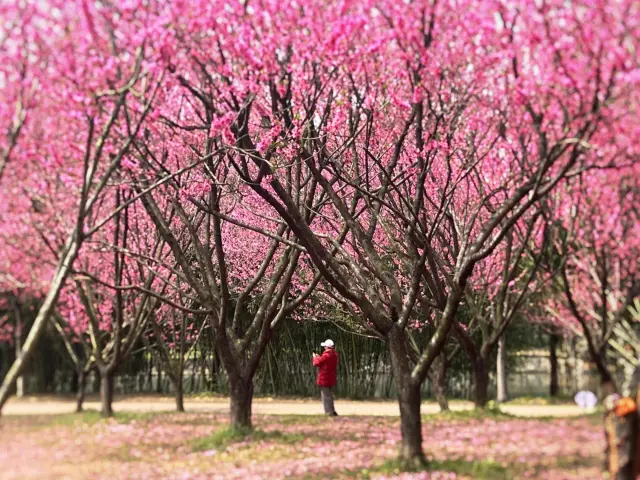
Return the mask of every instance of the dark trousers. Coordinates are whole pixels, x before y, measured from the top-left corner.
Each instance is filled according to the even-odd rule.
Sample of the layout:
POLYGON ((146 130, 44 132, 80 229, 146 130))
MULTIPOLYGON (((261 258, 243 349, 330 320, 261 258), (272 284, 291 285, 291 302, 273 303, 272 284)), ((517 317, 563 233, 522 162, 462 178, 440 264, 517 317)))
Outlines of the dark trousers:
POLYGON ((335 414, 334 400, 333 395, 333 387, 321 387, 321 396, 325 414, 335 414))

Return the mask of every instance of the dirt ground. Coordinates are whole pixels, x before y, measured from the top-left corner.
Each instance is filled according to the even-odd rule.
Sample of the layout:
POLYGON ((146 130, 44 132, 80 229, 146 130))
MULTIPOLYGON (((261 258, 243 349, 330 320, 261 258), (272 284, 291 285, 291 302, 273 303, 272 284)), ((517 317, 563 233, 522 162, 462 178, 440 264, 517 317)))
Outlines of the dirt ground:
MULTIPOLYGON (((11 398, 4 408, 1 415, 46 415, 72 413, 75 408, 74 400, 69 397, 39 396, 37 397, 11 398)), ((253 404, 253 413, 265 415, 318 415, 323 413, 322 406, 319 400, 304 399, 255 398, 253 404)), ((394 417, 399 416, 398 403, 393 401, 357 401, 336 399, 336 408, 340 415, 369 416, 385 416, 394 417)), ((127 396, 125 397, 116 397, 113 407, 116 412, 154 412, 171 411, 175 409, 174 398, 167 396, 127 396)), ((531 405, 503 404, 500 409, 506 413, 523 417, 562 417, 577 416, 588 412, 575 405, 531 405)), ((223 397, 209 398, 187 398, 185 400, 185 409, 191 412, 224 413, 228 412, 229 400, 223 397)), ((450 407, 453 411, 470 410, 473 406, 470 402, 452 401, 450 407)), ((423 414, 433 414, 440 410, 435 402, 424 402, 421 410, 423 414)), ((99 400, 90 396, 85 403, 85 410, 99 410, 99 400)))
MULTIPOLYGON (((114 418, 102 419, 92 411, 86 414, 6 416, 0 422, 0 480, 125 480, 260 480, 288 478, 294 480, 507 480, 518 479, 541 480, 604 480, 601 474, 603 443, 601 427, 592 417, 529 419, 489 413, 468 415, 464 412, 425 416, 423 423, 423 447, 430 461, 427 471, 407 472, 395 461, 401 436, 398 417, 361 415, 326 418, 322 415, 253 415, 253 433, 228 430, 228 413, 121 413, 114 418)), ((130 399, 119 406, 141 408, 169 406, 168 402, 137 401, 130 399)), ((386 404, 345 402, 342 407, 373 407, 379 412, 386 404)), ((225 406, 221 401, 191 402, 191 408, 225 406)), ((279 401, 273 405, 290 412, 294 402, 279 401)), ((267 402, 257 401, 261 408, 267 402)))

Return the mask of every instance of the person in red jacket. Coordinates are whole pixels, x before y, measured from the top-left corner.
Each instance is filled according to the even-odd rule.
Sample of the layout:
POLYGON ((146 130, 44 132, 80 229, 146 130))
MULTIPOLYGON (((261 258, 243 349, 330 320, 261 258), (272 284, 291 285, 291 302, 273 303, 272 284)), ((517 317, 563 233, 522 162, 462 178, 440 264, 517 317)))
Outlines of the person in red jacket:
POLYGON ((328 339, 320 344, 324 348, 324 352, 320 355, 314 352, 312 360, 314 366, 319 368, 316 384, 321 388, 321 395, 324 408, 325 414, 332 416, 337 416, 334 405, 333 392, 333 388, 337 382, 337 375, 338 355, 335 349, 335 345, 332 340, 328 339))

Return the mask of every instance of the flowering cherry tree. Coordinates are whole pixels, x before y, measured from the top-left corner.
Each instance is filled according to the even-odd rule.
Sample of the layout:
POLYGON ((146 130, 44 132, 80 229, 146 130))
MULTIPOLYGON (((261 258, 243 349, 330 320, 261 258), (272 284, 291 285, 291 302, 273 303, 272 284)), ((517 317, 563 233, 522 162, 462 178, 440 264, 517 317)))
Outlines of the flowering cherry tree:
MULTIPOLYGON (((86 2, 52 2, 30 5, 28 15, 23 15, 21 2, 9 2, 3 9, 13 18, 31 22, 29 27, 35 29, 33 36, 33 55, 41 54, 36 61, 48 65, 38 80, 40 101, 30 108, 31 122, 28 136, 23 130, 20 137, 14 136, 19 145, 12 149, 11 170, 6 170, 1 187, 6 198, 12 198, 9 212, 17 214, 48 207, 49 218, 66 228, 62 244, 48 244, 45 231, 44 245, 53 248, 55 265, 45 282, 42 304, 25 342, 23 351, 13 364, 0 389, 0 410, 7 399, 11 388, 34 351, 35 346, 55 308, 56 302, 81 248, 82 243, 99 228, 86 229, 86 219, 95 214, 112 177, 128 154, 133 140, 139 133, 152 104, 162 72, 145 62, 145 36, 139 34, 140 25, 145 23, 143 12, 121 11, 115 6, 96 5, 92 10, 86 2)), ((2 50, 2 64, 13 61, 15 54, 15 40, 9 39, 2 50)), ((14 232, 13 223, 2 229, 10 235, 14 232)), ((36 239, 37 232, 19 232, 36 239)), ((103 226, 112 214, 108 214, 99 225, 103 226)), ((16 275, 2 276, 14 282, 16 275)), ((13 268, 20 268, 21 262, 16 262, 13 268)), ((30 53, 25 59, 34 60, 30 53)), ((28 278, 28 272, 21 272, 28 278)))
POLYGON ((174 77, 200 108, 200 118, 212 119, 210 133, 242 180, 279 214, 341 302, 388 343, 400 402, 402 439, 401 458, 423 462, 419 388, 444 344, 476 264, 490 255, 528 211, 566 178, 585 168, 612 160, 595 155, 596 146, 611 140, 598 134, 601 127, 627 108, 635 26, 624 23, 632 3, 590 8, 555 2, 466 3, 463 16, 455 4, 358 3, 329 5, 310 1, 304 6, 263 1, 259 10, 248 4, 227 7, 222 14, 213 6, 201 4, 173 5, 176 34, 166 36, 163 57, 174 77), (292 193, 299 178, 316 182, 325 198, 321 220, 312 223, 292 193), (413 341, 408 326, 419 310, 436 325, 433 336, 422 346, 413 341))
POLYGON ((14 6, 7 4, 0 7, 0 50, 3 56, 3 61, 0 67, 0 95, 3 99, 0 109, 0 118, 4 127, 3 134, 0 138, 0 183, 15 151, 18 147, 18 139, 27 119, 27 114, 37 101, 38 79, 42 73, 41 66, 38 61, 47 53, 42 52, 43 45, 38 40, 37 7, 30 5, 24 5, 14 6))
MULTIPOLYGON (((103 373, 103 393, 109 406, 113 370, 144 326, 167 328, 147 321, 163 303, 185 313, 207 315, 217 351, 229 375, 232 426, 251 426, 252 379, 274 329, 308 299, 322 278, 323 293, 387 344, 401 407, 401 459, 423 464, 420 388, 454 328, 468 352, 474 351, 456 317, 462 303, 477 311, 478 276, 485 270, 495 280, 486 287, 496 312, 480 350, 489 351, 507 327, 529 286, 520 266, 531 233, 542 231, 534 211, 553 193, 570 185, 579 211, 594 210, 581 220, 574 243, 569 244, 561 278, 567 307, 591 338, 587 317, 596 311, 606 339, 612 310, 620 313, 636 292, 635 272, 622 259, 634 256, 636 227, 626 226, 635 213, 626 200, 637 175, 601 177, 637 159, 640 8, 634 0, 608 2, 435 0, 430 2, 285 0, 252 2, 97 2, 53 0, 29 6, 14 0, 0 10, 9 25, 2 39, 0 88, 9 100, 0 110, 8 130, 0 139, 0 188, 10 199, 8 213, 0 212, 8 247, 0 247, 3 291, 31 286, 44 294, 42 305, 24 349, 0 389, 0 409, 51 315, 68 276, 74 273, 76 305, 86 312, 95 362, 103 373), (50 260, 33 279, 20 266, 28 248, 21 248, 23 238, 49 252, 50 260), (597 278, 603 294, 594 309, 578 291, 583 278, 597 278), (613 239, 602 240, 612 218, 632 247, 618 250, 613 239), (96 241, 108 244, 82 254, 82 243, 104 229, 96 241), (126 239, 135 220, 145 227, 134 232, 141 243, 132 249, 126 239), (427 325, 432 335, 419 341, 413 330, 427 325), (585 201, 573 183, 581 178, 586 180, 585 201), (607 196, 605 185, 617 185, 618 197, 607 196)), ((530 259, 540 254, 541 242, 532 242, 530 259)), ((604 347, 589 341, 597 358, 604 347)))
MULTIPOLYGON (((76 398, 76 412, 78 413, 84 410, 83 406, 85 397, 87 377, 95 365, 91 352, 91 341, 86 331, 87 330, 74 328, 69 322, 67 318, 58 312, 53 315, 53 323, 55 328, 63 342, 66 350, 73 365, 78 379, 76 398)), ((64 291, 58 302, 65 304, 64 291)))
POLYGON ((118 189, 114 192, 116 213, 113 223, 113 229, 95 237, 92 243, 106 244, 99 241, 101 237, 106 237, 108 248, 102 246, 95 250, 91 244, 78 259, 74 268, 75 294, 82 309, 73 316, 81 322, 74 325, 79 333, 86 330, 91 344, 91 357, 100 374, 101 414, 110 417, 113 413, 112 407, 114 375, 120 365, 130 354, 158 307, 167 283, 171 281, 172 274, 162 275, 162 271, 153 265, 148 269, 132 255, 145 249, 149 258, 156 261, 163 253, 163 241, 158 238, 148 237, 148 231, 141 218, 130 219, 136 211, 133 206, 123 210, 118 209, 128 198, 118 189), (162 292, 154 295, 153 290, 162 292), (158 282, 164 286, 157 287, 158 282))
MULTIPOLYGON (((470 313, 471 320, 468 326, 457 321, 454 326, 456 336, 472 365, 474 384, 473 397, 476 407, 484 408, 488 400, 489 360, 496 347, 500 345, 509 326, 526 307, 530 306, 552 275, 553 271, 545 272, 540 268, 548 248, 546 220, 537 212, 515 226, 506 236, 505 240, 493 253, 477 266, 465 292, 466 305, 470 313)), ((497 380, 504 383, 497 389, 503 389, 506 394, 506 376, 503 370, 497 380)), ((498 368, 504 369, 504 358, 498 358, 498 368)), ((501 350, 498 355, 506 353, 501 350)))
POLYGON ((189 314, 177 308, 171 307, 165 304, 160 307, 155 314, 150 317, 149 322, 150 326, 149 331, 142 335, 142 339, 156 362, 158 372, 163 370, 171 381, 175 394, 176 410, 184 413, 184 387, 183 383, 185 360, 196 346, 207 325, 206 321, 201 321, 199 325, 195 323, 189 314))
POLYGON ((142 340, 155 362, 158 372, 164 371, 172 384, 174 391, 176 403, 176 411, 184 412, 184 387, 183 382, 185 362, 202 337, 208 326, 206 314, 197 315, 199 303, 188 287, 182 289, 180 277, 176 277, 172 291, 173 297, 167 292, 160 298, 164 301, 149 318, 147 331, 142 333, 142 340))
MULTIPOLYGON (((228 174, 220 160, 221 155, 212 150, 213 142, 206 140, 204 145, 211 150, 201 154, 209 160, 200 168, 194 169, 155 191, 142 196, 141 201, 160 236, 169 247, 179 275, 193 301, 208 317, 215 347, 228 374, 231 400, 231 423, 234 428, 251 427, 251 404, 253 396, 253 379, 267 344, 278 325, 310 295, 319 278, 308 278, 306 285, 297 270, 302 250, 292 239, 288 227, 270 217, 251 190, 228 174)), ((168 160, 168 150, 154 153, 150 142, 140 149, 142 153, 139 169, 134 173, 137 191, 142 191, 163 171, 178 171, 179 167, 168 160), (160 170, 154 162, 157 155, 165 158, 160 170)))
MULTIPOLYGON (((572 185, 559 212, 563 216, 566 234, 557 249, 563 260, 558 283, 559 294, 553 297, 547 306, 548 311, 559 325, 585 338, 590 359, 595 365, 602 383, 606 388, 617 389, 608 359, 615 333, 633 319, 633 306, 640 294, 640 282, 638 276, 636 259, 640 249, 638 212, 636 208, 638 201, 638 172, 636 164, 602 173, 588 173, 572 185)), ((617 347, 617 354, 636 356, 638 352, 629 352, 617 347)))

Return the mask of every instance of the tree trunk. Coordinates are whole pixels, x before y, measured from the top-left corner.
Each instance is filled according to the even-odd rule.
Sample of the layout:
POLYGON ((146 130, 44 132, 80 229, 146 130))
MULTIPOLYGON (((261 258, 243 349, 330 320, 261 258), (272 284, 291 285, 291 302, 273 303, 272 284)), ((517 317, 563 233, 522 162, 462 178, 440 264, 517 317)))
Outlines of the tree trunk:
POLYGON ((154 365, 153 357, 151 357, 147 363, 148 366, 147 373, 146 385, 145 385, 147 393, 151 393, 153 389, 152 378, 153 371, 154 365))
POLYGON ((433 368, 429 373, 429 378, 431 382, 433 390, 441 412, 450 410, 449 407, 446 389, 446 372, 448 368, 446 354, 443 352, 434 362, 433 368))
POLYGON ((193 351, 192 368, 192 373, 190 385, 190 392, 193 393, 195 389, 195 383, 197 375, 197 365, 196 350, 194 347, 193 351))
POLYGON ((184 396, 183 379, 181 375, 169 374, 169 371, 167 371, 167 375, 168 375, 174 389, 175 394, 176 410, 178 412, 184 412, 184 396))
POLYGON ((60 292, 63 287, 73 263, 78 253, 78 245, 75 239, 75 233, 69 237, 65 250, 58 263, 57 270, 42 304, 26 339, 20 357, 15 360, 4 379, 0 388, 0 414, 4 405, 8 399, 11 391, 17 380, 22 374, 28 362, 35 352, 38 340, 45 331, 49 318, 56 304, 60 292))
POLYGON ((472 366, 473 389, 472 398, 476 409, 484 409, 488 400, 488 374, 486 366, 490 353, 490 345, 483 345, 483 348, 478 349, 469 334, 456 322, 454 325, 456 335, 472 366))
POLYGON ((176 406, 176 410, 179 412, 184 412, 184 397, 183 393, 184 389, 184 369, 185 355, 186 319, 184 315, 181 318, 180 342, 179 359, 177 369, 175 392, 176 406))
POLYGON ((207 367, 206 368, 207 360, 207 356, 206 352, 202 351, 201 356, 199 360, 202 381, 206 389, 212 392, 214 391, 212 383, 207 376, 207 371, 206 373, 207 367))
POLYGON ((422 438, 420 408, 420 390, 419 386, 411 385, 405 385, 398 388, 398 393, 400 412, 402 440, 399 455, 401 460, 411 465, 424 465, 426 461, 422 447, 422 438))
POLYGON ((473 395, 474 405, 476 409, 484 409, 488 401, 488 389, 489 379, 485 361, 481 358, 472 360, 474 386, 473 395))
POLYGON ((78 384, 79 380, 77 372, 73 372, 71 375, 70 388, 72 393, 77 393, 78 391, 78 384))
POLYGON ((550 375, 550 397, 557 397, 559 390, 558 373, 558 369, 557 348, 559 341, 559 336, 553 332, 550 336, 549 347, 550 375))
POLYGON ((211 378, 210 383, 212 392, 219 391, 220 384, 219 373, 219 369, 220 361, 217 350, 214 349, 212 356, 211 363, 211 378))
MULTIPOLYGON (((15 319, 16 323, 15 334, 15 356, 17 360, 22 354, 22 321, 19 308, 16 304, 15 311, 15 319)), ((16 396, 20 398, 24 397, 24 376, 20 375, 16 381, 16 396)))
POLYGON ((162 367, 161 369, 159 365, 156 366, 157 372, 157 373, 156 393, 162 393, 162 367))
POLYGON ((8 356, 6 350, 6 346, 2 344, 0 344, 0 378, 4 378, 7 366, 8 360, 8 356))
POLYGON ((509 399, 508 392, 508 376, 506 370, 506 339, 504 334, 500 336, 498 342, 497 365, 497 402, 501 403, 505 402, 509 399))
POLYGON ((83 412, 83 404, 85 396, 86 376, 84 369, 79 369, 77 373, 77 380, 76 403, 76 413, 80 413, 83 412))
POLYGON ((114 376, 113 372, 108 371, 100 371, 100 389, 101 411, 101 416, 105 417, 109 417, 113 416, 112 401, 113 403, 113 394, 114 376))
POLYGON ((407 466, 421 466, 426 464, 426 459, 422 447, 422 435, 420 409, 421 405, 420 390, 420 383, 412 380, 404 332, 394 325, 388 337, 388 344, 395 382, 397 387, 400 412, 401 432, 401 444, 399 454, 400 460, 407 466))
POLYGON ((100 389, 100 378, 101 378, 99 370, 96 366, 93 371, 94 371, 93 382, 92 391, 97 393, 100 389))
POLYGON ((252 414, 253 384, 251 380, 247 381, 235 375, 229 375, 230 413, 231 429, 252 429, 252 424, 251 418, 252 414))
POLYGON ((178 382, 175 389, 176 411, 179 412, 185 412, 184 404, 184 400, 183 387, 182 382, 178 382))

